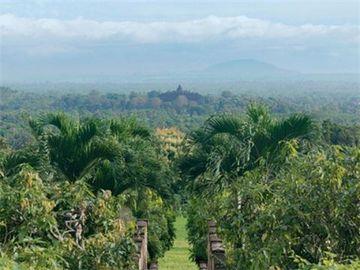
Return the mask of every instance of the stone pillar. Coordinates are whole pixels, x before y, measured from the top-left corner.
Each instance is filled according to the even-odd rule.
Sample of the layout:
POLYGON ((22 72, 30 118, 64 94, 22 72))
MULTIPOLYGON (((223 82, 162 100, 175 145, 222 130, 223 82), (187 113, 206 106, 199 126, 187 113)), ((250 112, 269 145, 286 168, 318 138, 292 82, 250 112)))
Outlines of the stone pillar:
POLYGON ((225 250, 223 246, 222 241, 218 236, 216 232, 216 223, 213 221, 209 221, 208 224, 208 266, 207 270, 226 270, 225 259, 225 250))
POLYGON ((156 262, 154 262, 150 264, 150 266, 149 270, 158 270, 158 263, 156 262))
POLYGON ((147 231, 148 221, 146 220, 137 220, 136 226, 136 230, 134 238, 137 248, 137 254, 136 259, 138 263, 139 267, 138 269, 141 270, 147 270, 147 259, 148 255, 147 246, 147 231))
POLYGON ((207 270, 208 268, 207 262, 199 262, 198 267, 199 265, 199 270, 207 270))

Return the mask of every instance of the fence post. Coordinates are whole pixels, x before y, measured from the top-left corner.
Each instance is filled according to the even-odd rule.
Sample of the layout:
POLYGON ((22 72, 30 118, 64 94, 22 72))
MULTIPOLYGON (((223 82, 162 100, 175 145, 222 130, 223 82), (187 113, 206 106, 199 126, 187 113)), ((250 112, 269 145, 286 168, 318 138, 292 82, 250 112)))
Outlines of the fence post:
POLYGON ((136 221, 136 232, 134 238, 135 243, 137 247, 137 254, 136 259, 138 263, 139 267, 139 270, 147 270, 147 259, 148 255, 147 246, 147 231, 148 221, 144 219, 141 219, 136 221))
POLYGON ((226 270, 225 259, 225 249, 224 249, 222 241, 218 236, 216 232, 216 222, 212 221, 208 221, 208 266, 207 270, 226 270))
POLYGON ((199 270, 208 270, 208 266, 207 262, 199 262, 198 267, 199 265, 199 270))
POLYGON ((154 262, 150 264, 150 266, 149 270, 158 270, 158 263, 156 262, 154 262))

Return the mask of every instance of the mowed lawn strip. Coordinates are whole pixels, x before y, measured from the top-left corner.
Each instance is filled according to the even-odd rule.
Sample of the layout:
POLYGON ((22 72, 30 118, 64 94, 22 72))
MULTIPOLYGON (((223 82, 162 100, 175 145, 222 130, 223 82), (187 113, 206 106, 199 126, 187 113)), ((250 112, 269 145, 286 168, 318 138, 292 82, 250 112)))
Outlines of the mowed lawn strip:
POLYGON ((159 260, 159 270, 198 270, 196 264, 189 259, 189 247, 188 243, 186 239, 186 219, 183 217, 177 217, 175 224, 176 232, 176 237, 173 248, 166 253, 164 258, 159 260))

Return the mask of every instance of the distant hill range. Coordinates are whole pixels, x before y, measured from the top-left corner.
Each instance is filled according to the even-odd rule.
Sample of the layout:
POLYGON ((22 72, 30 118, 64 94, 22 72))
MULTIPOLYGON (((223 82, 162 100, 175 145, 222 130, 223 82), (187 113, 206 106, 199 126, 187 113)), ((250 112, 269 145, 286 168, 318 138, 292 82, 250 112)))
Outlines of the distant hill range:
POLYGON ((180 74, 173 76, 180 79, 193 81, 196 82, 223 82, 246 81, 294 81, 303 80, 326 81, 350 81, 359 82, 359 74, 351 73, 346 73, 342 74, 336 73, 332 74, 322 73, 315 74, 309 73, 304 73, 294 70, 290 70, 284 69, 272 64, 252 59, 242 59, 238 60, 234 60, 211 65, 204 69, 187 73, 180 74))
POLYGON ((247 72, 278 72, 283 70, 275 66, 275 65, 251 59, 244 59, 242 60, 235 60, 221 63, 213 65, 207 68, 205 71, 212 72, 219 72, 217 71, 226 72, 234 72, 232 71, 240 72, 238 71, 247 72))
POLYGON ((237 60, 225 62, 213 65, 210 66, 201 72, 203 75, 207 75, 211 76, 215 75, 224 78, 229 78, 236 79, 236 77, 260 77, 290 75, 298 74, 297 72, 287 71, 289 70, 282 69, 272 64, 267 63, 251 59, 245 59, 241 60, 237 60))
POLYGON ((101 75, 81 78, 74 81, 61 81, 59 82, 82 83, 94 83, 99 84, 110 83, 133 84, 131 83, 144 84, 152 84, 166 83, 170 86, 177 82, 190 83, 204 83, 212 85, 216 83, 221 84, 228 83, 241 82, 290 82, 307 81, 330 82, 343 82, 360 84, 360 73, 305 73, 294 70, 288 70, 272 64, 253 59, 238 59, 210 65, 204 68, 174 71, 156 71, 156 69, 142 73, 138 73, 130 75, 121 75, 107 76, 101 75))
POLYGON ((252 59, 240 59, 214 64, 202 69, 165 73, 160 73, 156 75, 152 74, 144 75, 138 74, 126 77, 127 81, 156 82, 175 82, 180 81, 189 82, 187 81, 196 82, 205 82, 209 83, 214 82, 229 82, 240 81, 269 80, 284 80, 291 79, 291 80, 299 78, 303 75, 300 72, 283 69, 272 64, 252 59))

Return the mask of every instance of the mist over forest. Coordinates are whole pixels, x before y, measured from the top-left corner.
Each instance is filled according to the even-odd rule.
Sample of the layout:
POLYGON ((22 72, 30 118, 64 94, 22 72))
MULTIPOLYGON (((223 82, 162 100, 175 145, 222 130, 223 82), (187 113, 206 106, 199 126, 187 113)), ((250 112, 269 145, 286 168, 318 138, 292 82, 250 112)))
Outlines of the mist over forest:
POLYGON ((0 270, 360 270, 360 2, 356 0, 331 0, 321 1, 299 0, 121 0, 0 0, 0 270))

